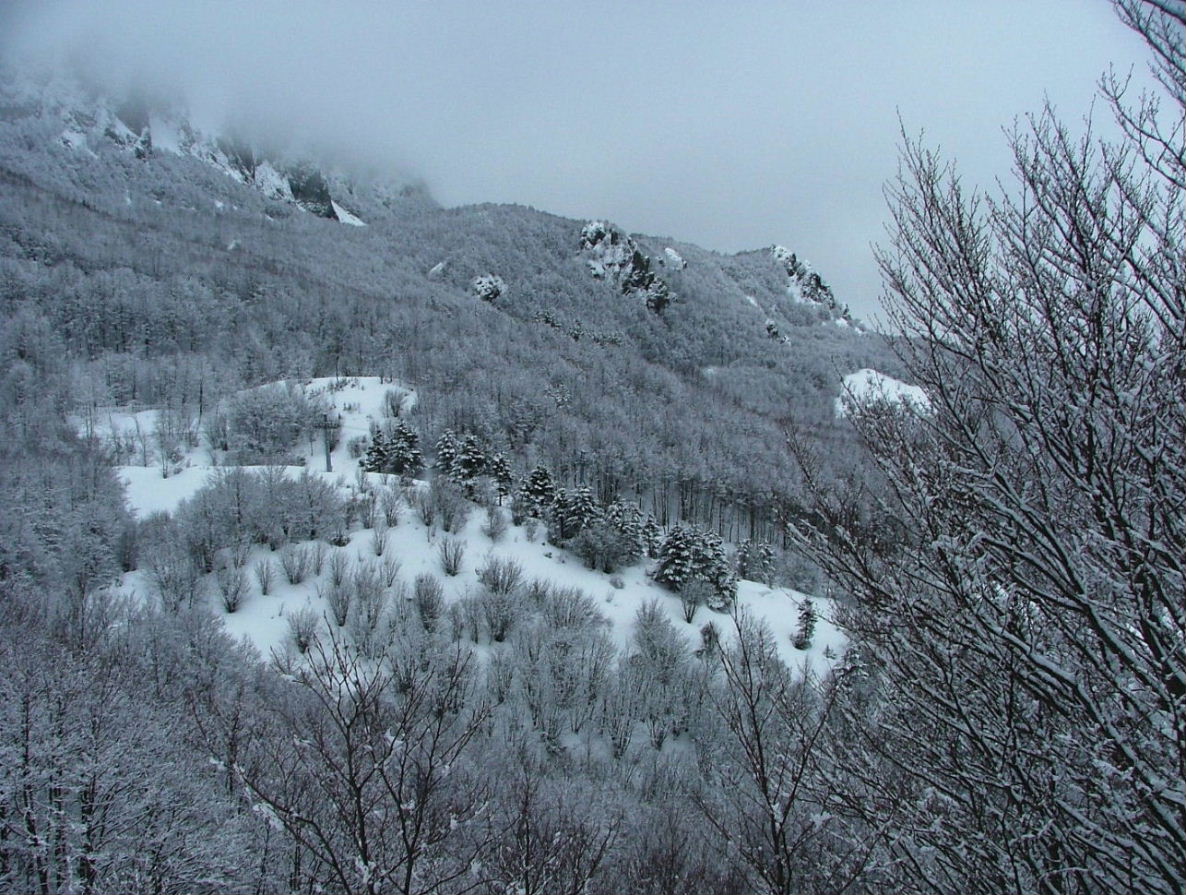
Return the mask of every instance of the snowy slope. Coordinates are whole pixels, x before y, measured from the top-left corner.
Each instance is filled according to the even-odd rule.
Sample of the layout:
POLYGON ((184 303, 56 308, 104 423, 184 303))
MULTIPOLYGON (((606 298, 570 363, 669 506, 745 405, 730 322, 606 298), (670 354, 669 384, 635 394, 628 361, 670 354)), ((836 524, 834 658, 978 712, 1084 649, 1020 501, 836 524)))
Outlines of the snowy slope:
MULTIPOLYGON (((577 587, 595 599, 620 649, 629 644, 638 607, 655 599, 693 650, 700 645, 700 628, 712 619, 726 640, 733 634, 730 616, 700 607, 691 625, 684 621, 679 597, 648 579, 648 560, 623 569, 614 577, 587 569, 577 557, 544 541, 543 529, 530 535, 525 527, 513 526, 496 542, 482 532, 484 515, 475 505, 460 537, 466 551, 460 572, 455 578, 442 575, 437 552, 442 532, 426 527, 405 503, 398 526, 388 529, 385 556, 399 560, 399 581, 409 588, 416 575, 428 571, 443 582, 447 603, 479 591, 477 572, 491 557, 514 560, 522 566, 525 580, 541 579, 562 587, 577 587)), ((147 445, 131 464, 118 467, 132 511, 141 518, 154 512, 172 512, 206 483, 222 458, 201 438, 177 463, 163 467, 152 443, 157 411, 112 410, 74 421, 81 431, 103 440, 126 438, 147 445)), ((330 456, 332 471, 326 473, 324 447, 316 441, 300 445, 305 465, 285 467, 293 478, 308 469, 347 493, 363 484, 379 487, 388 476, 359 472, 359 460, 349 457, 349 439, 368 434, 371 421, 381 421, 388 392, 396 392, 404 414, 414 407, 417 393, 409 388, 374 376, 341 380, 327 378, 304 381, 306 393, 325 396, 341 420, 341 438, 330 456)), ((751 581, 741 581, 736 605, 766 622, 776 636, 782 658, 793 669, 807 663, 820 670, 843 650, 843 637, 828 620, 828 600, 815 599, 820 618, 812 648, 799 652, 792 643, 804 594, 751 581)), ((251 640, 264 654, 289 648, 288 615, 310 606, 320 615, 326 610, 315 579, 292 586, 279 577, 267 596, 262 594, 257 581, 252 577, 251 592, 235 613, 225 613, 210 587, 209 605, 233 635, 251 640)), ((345 553, 353 564, 376 562, 374 530, 358 529, 351 532, 348 545, 328 549, 345 553)), ((142 570, 126 574, 123 589, 142 598, 151 599, 152 590, 142 570)), ((278 559, 265 545, 253 546, 248 566, 278 559)))
POLYGON ((879 403, 903 405, 917 413, 926 414, 931 410, 930 398, 921 387, 908 384, 873 369, 865 368, 843 377, 841 395, 836 399, 835 408, 836 415, 840 417, 847 416, 855 409, 879 403))

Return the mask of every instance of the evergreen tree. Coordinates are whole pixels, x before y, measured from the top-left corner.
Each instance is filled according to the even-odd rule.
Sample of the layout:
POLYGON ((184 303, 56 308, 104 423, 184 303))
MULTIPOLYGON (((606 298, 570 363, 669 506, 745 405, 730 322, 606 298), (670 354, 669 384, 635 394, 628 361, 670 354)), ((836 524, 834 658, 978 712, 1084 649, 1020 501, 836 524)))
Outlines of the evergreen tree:
POLYGON ((646 556, 650 558, 657 558, 662 538, 662 533, 657 521, 653 514, 648 514, 641 531, 642 543, 646 556))
POLYGON ((452 476, 457 457, 460 449, 460 444, 456 435, 451 429, 447 429, 439 438, 436 445, 436 459, 433 467, 439 472, 447 476, 452 476))
POLYGON ((735 564, 736 572, 739 578, 751 580, 751 570, 754 563, 755 555, 755 550, 753 542, 749 539, 745 539, 739 544, 735 558, 735 564))
POLYGON ((478 437, 471 433, 465 436, 456 455, 452 468, 452 477, 459 482, 468 483, 487 472, 487 453, 478 437))
POLYGON ((390 459, 389 446, 387 440, 377 424, 372 423, 370 427, 370 443, 366 451, 361 464, 365 472, 389 472, 390 459))
POLYGON ((523 485, 520 494, 521 500, 527 516, 542 517, 555 499, 556 489, 550 472, 546 467, 539 465, 534 468, 523 485))
POLYGON ((550 519, 553 535, 558 544, 567 541, 601 518, 601 512, 588 486, 580 486, 573 489, 561 489, 557 491, 551 508, 550 519))
POLYGON ((659 562, 654 574, 656 581, 676 591, 693 579, 701 579, 711 586, 713 593, 710 606, 715 609, 726 609, 736 596, 736 580, 721 539, 715 533, 699 531, 679 523, 671 530, 658 551, 659 562))
POLYGON ((486 472, 494 481, 499 497, 499 503, 512 492, 513 477, 509 462, 503 453, 498 452, 491 455, 488 460, 486 472))
POLYGON ((714 594, 708 604, 715 609, 726 609, 732 603, 736 593, 736 577, 730 564, 721 538, 712 531, 695 532, 693 555, 693 577, 703 579, 711 585, 714 594))
POLYGON ((805 650, 811 647, 817 618, 813 602, 810 598, 805 598, 800 607, 798 617, 798 627, 794 641, 795 648, 805 650))
POLYGON ((387 448, 389 471, 402 475, 413 475, 423 467, 423 457, 418 445, 419 435, 405 421, 398 420, 387 441, 387 448))
POLYGON ((681 523, 673 526, 657 551, 658 564, 654 573, 654 580, 672 589, 678 590, 693 574, 695 562, 694 551, 694 533, 681 523))
POLYGON ((755 570, 756 576, 754 580, 758 580, 772 587, 774 583, 775 559, 774 548, 770 543, 762 542, 757 545, 755 570))
POLYGON ((623 548, 628 551, 632 559, 637 557, 644 552, 641 511, 635 505, 618 502, 613 502, 605 510, 606 522, 618 533, 623 548))
POLYGON ((773 547, 767 542, 754 543, 751 539, 746 539, 739 545, 735 560, 735 568, 737 577, 748 580, 760 581, 769 585, 772 583, 774 568, 774 554, 773 547))

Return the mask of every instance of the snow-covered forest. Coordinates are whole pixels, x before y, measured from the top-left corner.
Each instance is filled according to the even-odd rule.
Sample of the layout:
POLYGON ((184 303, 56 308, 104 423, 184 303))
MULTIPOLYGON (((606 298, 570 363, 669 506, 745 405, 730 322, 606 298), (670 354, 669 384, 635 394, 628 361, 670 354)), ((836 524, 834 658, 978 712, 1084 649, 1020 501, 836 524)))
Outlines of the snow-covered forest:
POLYGON ((0 93, 0 891, 59 892, 665 893, 670 892, 1181 892, 1186 883, 1186 148, 1182 2, 1118 0, 1116 14, 1145 41, 1162 92, 1136 97, 1114 73, 1099 83, 1115 136, 1078 136, 1048 107, 1009 132, 1015 171, 987 195, 962 184, 957 162, 904 135, 899 178, 888 189, 891 241, 878 252, 890 323, 880 331, 855 318, 818 269, 782 244, 731 254, 517 205, 440 206, 420 183, 387 183, 194 126, 181 106, 107 94, 72 76, 3 69, 0 93))

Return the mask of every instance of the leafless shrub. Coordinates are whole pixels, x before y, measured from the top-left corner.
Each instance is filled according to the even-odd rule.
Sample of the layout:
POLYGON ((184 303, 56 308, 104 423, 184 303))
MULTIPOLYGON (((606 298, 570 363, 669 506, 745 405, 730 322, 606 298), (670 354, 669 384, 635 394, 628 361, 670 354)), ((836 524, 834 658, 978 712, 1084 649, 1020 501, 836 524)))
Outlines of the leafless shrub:
POLYGON ((483 568, 478 570, 477 577, 490 592, 500 594, 510 594, 518 588, 523 578, 523 570, 521 564, 509 558, 490 557, 483 568))
POLYGON ((176 612, 183 606, 193 606, 201 589, 202 578, 200 569, 186 549, 179 544, 168 544, 151 552, 147 561, 148 576, 166 610, 176 612))
POLYGON ((303 654, 307 652, 315 636, 319 621, 318 613, 311 606, 306 606, 288 615, 287 619, 290 634, 299 652, 303 654))
POLYGON ((387 525, 382 517, 376 517, 371 533, 371 548, 374 554, 379 557, 383 557, 388 545, 388 530, 387 525))
POLYGON ((388 588, 392 588, 398 579, 402 566, 401 560, 389 553, 383 556, 380 566, 380 571, 384 586, 388 588))
POLYGON ((318 577, 322 574, 329 549, 328 545, 322 541, 318 540, 309 546, 310 566, 313 575, 318 577))
POLYGON ((374 564, 369 563, 358 566, 352 578, 352 602, 348 612, 350 632, 358 648, 368 655, 373 653, 378 644, 376 638, 386 605, 386 596, 379 571, 374 564))
POLYGON ((551 583, 544 579, 536 578, 526 585, 524 595, 526 600, 537 609, 542 608, 547 600, 552 595, 552 587, 551 583))
POLYGON ((476 644, 480 642, 483 613, 478 599, 472 595, 466 595, 455 605, 459 605, 465 628, 472 642, 476 644))
POLYGON ((460 602, 456 602, 449 605, 446 612, 446 616, 449 624, 449 634, 452 641, 459 641, 465 636, 466 624, 466 619, 465 612, 460 602))
POLYGON ((685 622, 691 624, 700 606, 706 604, 714 593, 710 583, 698 578, 693 578, 686 581, 679 589, 679 594, 685 622))
POLYGON ((327 564, 331 583, 335 586, 341 586, 346 580, 349 573, 351 563, 347 554, 344 551, 336 550, 330 554, 327 564))
POLYGON ((492 641, 497 642, 504 641, 520 616, 520 601, 518 595, 513 590, 508 592, 494 591, 488 589, 483 591, 478 600, 484 621, 492 641))
POLYGON ((414 583, 414 602, 424 629, 430 633, 435 632, 440 618, 444 610, 443 588, 439 580, 431 574, 424 573, 416 576, 414 583))
POLYGON ((580 589, 571 587, 555 588, 544 600, 541 606, 543 621, 549 626, 556 629, 572 629, 589 627, 603 620, 593 599, 580 589))
POLYGON ((289 584, 300 584, 308 577, 311 557, 310 553, 303 545, 287 544, 279 553, 280 562, 289 584))
POLYGON ((254 575, 259 585, 260 589, 262 595, 268 595, 275 583, 277 576, 276 566, 270 558, 264 557, 257 562, 253 568, 254 575))
POLYGON ((390 488, 385 488, 380 494, 380 506, 384 520, 389 527, 396 527, 399 522, 401 514, 401 502, 398 492, 390 488))
POLYGON ((501 541, 509 528, 509 521, 504 511, 496 505, 486 507, 486 520, 482 526, 482 531, 494 543, 501 541))
POLYGON ((248 580, 246 572, 243 568, 232 565, 225 565, 217 570, 215 578, 221 601, 227 613, 234 613, 239 607, 248 590, 248 580))
POLYGON ((420 520, 430 530, 435 524, 437 515, 437 506, 429 489, 425 488, 416 488, 413 493, 412 503, 420 520))
POLYGON ((317 589, 318 595, 324 598, 334 621, 340 628, 346 624, 352 600, 352 582, 345 580, 336 583, 332 580, 323 587, 319 585, 317 589))
POLYGON ((442 571, 449 576, 455 576, 460 572, 465 549, 464 541, 451 537, 444 537, 439 544, 438 551, 442 571))
POLYGON ((361 603, 370 603, 384 595, 384 586, 380 570, 375 562, 363 562, 356 567, 351 578, 354 600, 361 603))
POLYGON ((510 694, 514 680, 515 663, 512 655, 504 651, 497 651, 490 657, 487 673, 487 682, 491 697, 495 704, 503 704, 510 694))
POLYGON ((442 528, 448 532, 456 534, 462 530, 469 515, 471 506, 457 486, 445 478, 437 478, 431 482, 429 492, 442 528))

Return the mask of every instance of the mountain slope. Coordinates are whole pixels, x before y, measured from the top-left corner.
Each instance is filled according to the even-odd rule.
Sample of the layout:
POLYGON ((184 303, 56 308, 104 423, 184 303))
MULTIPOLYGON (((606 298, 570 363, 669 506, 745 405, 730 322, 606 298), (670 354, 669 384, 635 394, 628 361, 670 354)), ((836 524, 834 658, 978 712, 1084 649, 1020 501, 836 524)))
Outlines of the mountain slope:
POLYGON ((287 377, 346 374, 398 376, 423 388, 418 424, 430 445, 445 428, 476 432, 505 446, 519 471, 545 461, 564 482, 589 482, 606 501, 620 493, 652 506, 664 522, 688 517, 735 537, 745 533, 773 538, 794 509, 794 471, 783 447, 785 429, 794 428, 843 457, 846 431, 833 420, 842 375, 865 367, 898 372, 880 336, 863 333, 810 270, 781 247, 729 256, 597 223, 604 237, 621 245, 610 265, 588 238, 589 224, 518 206, 437 207, 422 189, 371 184, 267 159, 267 154, 198 134, 182 120, 145 112, 129 121, 99 99, 33 99, 8 92, 0 98, 0 258, 6 315, 43 322, 42 338, 60 341, 74 400, 197 409, 234 388, 287 377), (336 207, 367 225, 344 226, 336 207))

